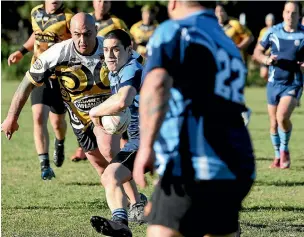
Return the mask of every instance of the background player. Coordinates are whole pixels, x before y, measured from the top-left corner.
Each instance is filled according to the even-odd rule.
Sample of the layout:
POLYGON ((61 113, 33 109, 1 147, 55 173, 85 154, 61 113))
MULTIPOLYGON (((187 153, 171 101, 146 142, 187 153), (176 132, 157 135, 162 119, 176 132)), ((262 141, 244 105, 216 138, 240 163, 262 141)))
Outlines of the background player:
MULTIPOLYGON (((60 95, 58 82, 46 80, 43 86, 34 88, 31 97, 34 131, 34 139, 37 153, 40 161, 41 169, 41 175, 42 179, 50 179, 55 176, 53 171, 50 166, 49 161, 49 135, 47 127, 47 122, 49 116, 55 135, 55 141, 54 162, 57 167, 61 167, 64 160, 64 141, 66 133, 65 108, 60 95)), ((17 63, 22 59, 23 55, 29 51, 34 51, 34 55, 32 59, 32 65, 40 54, 56 43, 70 38, 71 36, 69 28, 70 26, 70 21, 73 14, 70 10, 65 8, 62 1, 45 1, 44 4, 36 6, 31 12, 32 26, 33 32, 27 42, 23 45, 21 49, 11 54, 8 59, 8 63, 9 65, 17 63)))
POLYGON ((168 10, 171 20, 162 23, 155 32, 148 44, 148 57, 143 77, 145 78, 140 95, 140 147, 135 161, 133 175, 136 182, 145 187, 144 172, 146 168, 152 168, 154 155, 153 144, 156 155, 156 168, 161 177, 155 189, 150 206, 147 210, 149 225, 146 236, 153 237, 202 236, 233 236, 238 228, 238 214, 243 199, 249 191, 252 184, 255 171, 253 152, 249 135, 240 113, 244 108, 244 100, 243 89, 245 84, 246 70, 239 51, 233 42, 224 33, 218 23, 213 10, 207 8, 215 4, 207 1, 180 1, 170 0, 168 4, 168 10), (196 68, 203 71, 202 77, 198 76, 196 68), (196 55, 204 55, 198 61, 196 55), (226 68, 225 65, 234 65, 226 68), (226 120, 221 120, 224 115, 226 120))
POLYGON ((154 6, 147 4, 142 7, 141 12, 142 10, 142 20, 136 23, 131 27, 130 32, 136 44, 136 51, 144 57, 146 57, 146 43, 147 45, 149 39, 152 35, 158 25, 158 23, 156 20, 156 16, 158 9, 154 6))
POLYGON ((273 162, 269 168, 278 168, 285 169, 290 167, 290 155, 288 146, 292 130, 292 124, 290 118, 293 111, 299 102, 300 97, 302 93, 303 79, 303 75, 300 68, 299 61, 301 64, 304 60, 304 32, 299 24, 300 12, 300 6, 298 2, 287 1, 284 6, 283 15, 284 22, 276 25, 269 29, 255 49, 254 56, 259 62, 269 66, 269 74, 267 88, 267 94, 268 112, 270 120, 270 132, 271 140, 275 150, 275 157, 273 162), (265 55, 264 51, 271 47, 271 55, 265 55))

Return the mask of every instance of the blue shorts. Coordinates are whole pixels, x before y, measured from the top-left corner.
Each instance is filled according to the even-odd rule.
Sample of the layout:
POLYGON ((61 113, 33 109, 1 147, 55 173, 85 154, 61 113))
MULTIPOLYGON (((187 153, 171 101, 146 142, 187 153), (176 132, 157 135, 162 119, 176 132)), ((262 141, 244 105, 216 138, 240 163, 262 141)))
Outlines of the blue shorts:
POLYGON ((285 85, 275 84, 271 82, 268 82, 267 87, 267 100, 268 104, 273 105, 278 105, 281 98, 285 96, 291 96, 297 99, 298 100, 300 100, 302 93, 303 87, 298 85, 285 85))

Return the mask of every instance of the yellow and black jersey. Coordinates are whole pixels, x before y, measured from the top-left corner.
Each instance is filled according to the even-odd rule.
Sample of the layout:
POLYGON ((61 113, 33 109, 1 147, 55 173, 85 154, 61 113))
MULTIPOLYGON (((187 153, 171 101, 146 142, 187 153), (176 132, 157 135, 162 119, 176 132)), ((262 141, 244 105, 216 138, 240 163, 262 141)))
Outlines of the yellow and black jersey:
POLYGON ((147 55, 146 54, 146 45, 158 25, 157 21, 154 21, 153 24, 149 25, 144 25, 142 21, 140 21, 136 23, 131 27, 130 32, 134 40, 137 45, 137 52, 143 56, 147 55))
POLYGON ((251 31, 246 27, 240 24, 240 23, 237 19, 229 18, 229 20, 224 24, 223 29, 224 30, 226 35, 232 39, 236 45, 240 43, 244 38, 249 37, 252 35, 251 31))
MULTIPOLYGON (((104 61, 103 44, 103 37, 97 37, 98 43, 93 54, 89 56, 84 56, 78 53, 73 43, 72 39, 56 44, 40 55, 30 69, 26 74, 27 78, 36 86, 40 86, 44 84, 45 78, 49 78, 51 74, 55 73, 56 77, 52 78, 58 80, 63 101, 69 113, 70 118, 70 122, 74 130, 81 130, 85 131, 89 126, 91 122, 89 115, 90 110, 101 103, 111 95, 110 84, 108 77, 109 71, 104 61)), ((133 50, 132 57, 137 59, 139 61, 141 56, 133 50)))
POLYGON ((39 86, 44 83, 44 78, 48 78, 55 70, 56 79, 59 83, 62 97, 70 116, 70 121, 73 128, 79 130, 86 130, 91 121, 89 115, 90 109, 98 105, 111 94, 108 77, 109 72, 103 60, 103 38, 98 36, 98 43, 95 52, 90 56, 84 56, 78 53, 73 43, 72 39, 56 44, 40 55, 27 73, 27 77, 34 85, 39 86))
POLYGON ((70 25, 70 21, 73 15, 73 13, 68 9, 67 9, 62 5, 55 13, 51 14, 46 13, 45 9, 43 4, 39 5, 32 9, 31 13, 32 29, 35 34, 34 55, 32 62, 33 63, 38 56, 43 52, 56 43, 71 38, 70 29, 69 31, 70 25))
POLYGON ((93 13, 89 13, 94 17, 95 21, 95 24, 97 27, 98 36, 103 36, 107 34, 109 32, 116 29, 121 29, 127 31, 129 34, 129 30, 124 21, 120 19, 113 15, 110 15, 107 19, 99 21, 97 21, 95 17, 94 12, 91 12, 93 13))
POLYGON ((268 27, 264 27, 263 30, 262 28, 259 34, 258 40, 256 41, 260 42, 265 34, 269 28, 268 27))

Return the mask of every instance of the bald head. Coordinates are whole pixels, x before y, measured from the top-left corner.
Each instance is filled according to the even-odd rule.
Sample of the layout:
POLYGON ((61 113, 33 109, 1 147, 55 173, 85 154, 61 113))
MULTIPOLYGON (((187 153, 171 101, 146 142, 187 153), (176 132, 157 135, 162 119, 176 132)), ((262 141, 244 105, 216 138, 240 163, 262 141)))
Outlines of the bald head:
POLYGON ((75 46, 79 53, 83 54, 84 55, 88 55, 92 53, 95 48, 96 44, 96 39, 97 31, 95 25, 95 21, 93 17, 89 14, 81 12, 75 15, 71 20, 71 32, 73 41, 75 46))
POLYGON ((76 27, 78 25, 86 25, 88 27, 95 27, 95 21, 92 15, 88 14, 89 13, 80 12, 73 16, 71 20, 71 28, 76 27))

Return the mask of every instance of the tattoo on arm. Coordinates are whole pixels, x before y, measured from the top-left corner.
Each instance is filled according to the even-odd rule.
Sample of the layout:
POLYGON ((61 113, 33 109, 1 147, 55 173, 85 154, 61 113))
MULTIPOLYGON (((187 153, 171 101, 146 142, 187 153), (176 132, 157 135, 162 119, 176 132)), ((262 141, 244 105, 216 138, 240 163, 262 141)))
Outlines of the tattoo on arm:
POLYGON ((30 94, 34 87, 34 85, 28 80, 26 76, 25 76, 19 86, 14 95, 8 114, 12 116, 19 117, 20 114, 30 94))

